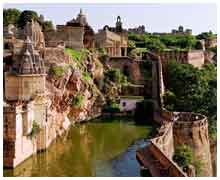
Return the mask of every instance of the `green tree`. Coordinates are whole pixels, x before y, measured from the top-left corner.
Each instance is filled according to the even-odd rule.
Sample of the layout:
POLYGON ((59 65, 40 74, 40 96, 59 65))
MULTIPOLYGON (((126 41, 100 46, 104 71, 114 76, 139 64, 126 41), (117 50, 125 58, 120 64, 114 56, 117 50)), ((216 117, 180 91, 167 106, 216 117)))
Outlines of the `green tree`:
POLYGON ((175 111, 184 111, 201 113, 208 116, 209 124, 209 132, 212 137, 216 137, 216 131, 217 109, 217 72, 216 67, 212 64, 206 65, 201 69, 196 68, 191 65, 187 64, 180 64, 174 61, 170 61, 167 66, 167 79, 166 86, 168 90, 164 95, 164 105, 168 110, 175 111))
POLYGON ((54 29, 54 27, 52 21, 45 21, 43 22, 42 23, 42 31, 44 32, 49 31, 53 31, 54 29))
POLYGON ((127 83, 127 77, 122 73, 120 69, 114 68, 116 69, 111 69, 106 72, 105 75, 105 81, 108 81, 109 80, 115 83, 120 84, 127 83))
POLYGON ((4 26, 6 26, 10 24, 14 24, 16 27, 18 24, 18 20, 20 16, 21 12, 20 10, 14 8, 10 8, 8 9, 4 9, 3 12, 3 22, 4 26))
POLYGON ((208 31, 210 32, 204 32, 196 36, 196 38, 201 40, 202 39, 207 39, 215 37, 215 35, 211 32, 213 31, 208 31))
POLYGON ((37 12, 29 10, 24 10, 26 11, 23 11, 19 17, 18 22, 18 26, 22 28, 26 25, 27 22, 31 22, 31 20, 34 20, 39 22, 39 18, 37 12))

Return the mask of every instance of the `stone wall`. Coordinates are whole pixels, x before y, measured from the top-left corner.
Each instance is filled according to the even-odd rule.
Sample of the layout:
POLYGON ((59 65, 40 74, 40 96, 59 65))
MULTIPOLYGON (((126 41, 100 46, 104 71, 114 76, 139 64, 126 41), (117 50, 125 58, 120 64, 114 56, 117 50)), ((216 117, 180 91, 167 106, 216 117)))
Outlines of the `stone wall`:
POLYGON ((15 106, 14 107, 10 106, 4 107, 4 117, 3 115, 4 121, 4 127, 3 152, 3 159, 4 167, 14 167, 21 163, 22 162, 31 155, 36 152, 36 150, 35 141, 23 135, 23 128, 24 118, 25 112, 24 114, 22 107, 22 103, 21 105, 15 106))
POLYGON ((180 63, 191 64, 196 67, 201 68, 205 61, 204 51, 200 50, 181 51, 180 51, 171 50, 169 51, 162 51, 157 54, 160 56, 161 61, 163 65, 163 67, 166 67, 167 63, 172 60, 175 60, 180 63))
POLYGON ((38 93, 41 93, 45 91, 45 75, 40 74, 26 75, 15 75, 8 73, 6 73, 5 76, 5 96, 7 100, 28 100, 32 97, 38 93))
POLYGON ((179 168, 177 164, 172 161, 172 157, 174 153, 174 149, 179 145, 187 144, 191 147, 193 151, 193 155, 197 161, 202 161, 202 169, 201 176, 212 176, 213 172, 212 171, 210 148, 208 134, 208 126, 207 117, 199 114, 194 113, 180 112, 162 112, 161 115, 162 120, 158 122, 163 122, 163 124, 159 130, 155 138, 151 139, 148 145, 144 148, 137 151, 137 157, 141 164, 150 169, 150 172, 153 173, 157 172, 157 176, 164 176, 160 172, 162 173, 165 168, 166 170, 166 176, 173 176, 175 173, 175 176, 185 176, 181 169, 179 168), (147 157, 153 155, 154 161, 160 161, 160 166, 157 162, 153 167, 149 163, 153 157, 147 157), (171 172, 169 167, 173 167, 171 172), (148 151, 148 154, 144 153, 148 151), (167 160, 169 163, 165 163, 167 160))
MULTIPOLYGON (((134 60, 128 57, 112 57, 102 62, 108 67, 113 68, 117 68, 121 70, 124 74, 128 75, 128 80, 134 84, 139 84, 139 85, 147 83, 148 79, 146 78, 143 69, 140 67, 143 65, 144 61, 142 61, 134 60)), ((152 69, 148 70, 151 71, 151 70, 152 69)))
POLYGON ((203 165, 201 175, 204 176, 212 176, 212 170, 211 157, 209 140, 208 131, 208 124, 207 117, 204 116, 199 114, 189 113, 181 113, 180 117, 179 117, 176 122, 175 120, 173 133, 174 137, 174 142, 175 146, 186 144, 188 145, 192 148, 194 157, 196 161, 201 161, 203 165))
POLYGON ((84 27, 76 27, 60 25, 58 26, 56 31, 51 31, 43 33, 45 34, 46 47, 47 46, 49 46, 51 41, 54 42, 59 42, 62 40, 65 44, 66 47, 74 49, 79 50, 84 47, 83 43, 84 35, 84 27))
POLYGON ((132 97, 133 98, 125 97, 121 96, 120 99, 120 105, 119 103, 120 107, 120 111, 124 112, 125 111, 134 111, 136 107, 136 103, 143 101, 143 98, 136 98, 136 99, 132 97))

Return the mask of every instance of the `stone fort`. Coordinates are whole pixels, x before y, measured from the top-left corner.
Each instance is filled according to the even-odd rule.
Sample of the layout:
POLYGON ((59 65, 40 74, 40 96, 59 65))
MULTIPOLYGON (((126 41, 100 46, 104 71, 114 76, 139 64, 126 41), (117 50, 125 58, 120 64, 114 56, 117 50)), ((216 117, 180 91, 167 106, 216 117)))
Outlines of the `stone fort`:
MULTIPOLYGON (((89 25, 85 15, 81 10, 76 19, 73 19, 64 25, 57 25, 56 30, 48 32, 42 33, 40 25, 34 21, 27 23, 24 29, 15 30, 15 27, 11 26, 4 30, 4 71, 8 71, 4 74, 5 81, 4 85, 5 89, 4 97, 5 101, 4 106, 4 166, 9 167, 15 167, 34 153, 48 147, 54 138, 56 138, 55 127, 50 120, 48 112, 49 100, 46 95, 45 88, 45 80, 44 53, 49 50, 44 47, 67 47, 79 50, 83 48, 104 48, 107 52, 109 58, 106 63, 112 67, 117 67, 121 69, 129 69, 133 81, 142 84, 144 80, 141 76, 141 72, 140 67, 143 62, 129 58, 127 53, 128 39, 127 32, 122 26, 121 18, 117 16, 116 27, 105 26, 96 35, 89 25), (33 139, 28 138, 35 120, 41 127, 40 134, 33 139), (8 66, 11 57, 13 60, 13 66, 8 66)), ((212 169, 208 135, 208 125, 207 118, 203 115, 187 112, 169 112, 160 109, 155 114, 157 120, 161 123, 161 127, 156 137, 151 139, 146 147, 137 151, 137 158, 141 165, 148 169, 153 176, 195 176, 193 169, 189 169, 184 171, 172 161, 175 146, 182 144, 188 144, 192 147, 195 157, 202 160, 205 165, 203 169, 203 176, 212 176, 212 169)), ((167 52, 160 52, 156 55, 148 53, 142 57, 153 60, 152 72, 153 76, 150 87, 153 93, 153 99, 158 102, 157 108, 161 107, 162 101, 161 97, 164 91, 163 80, 163 70, 168 60, 174 59, 181 63, 188 63, 200 68, 204 63, 204 56, 203 51, 188 51, 180 52, 171 51, 167 52)))

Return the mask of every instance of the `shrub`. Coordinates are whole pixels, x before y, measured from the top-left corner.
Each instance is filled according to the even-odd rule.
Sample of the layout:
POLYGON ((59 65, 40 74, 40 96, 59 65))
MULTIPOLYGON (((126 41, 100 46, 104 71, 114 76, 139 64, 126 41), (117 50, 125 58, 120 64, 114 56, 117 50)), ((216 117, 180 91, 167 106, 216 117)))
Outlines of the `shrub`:
POLYGON ((52 66, 49 71, 49 73, 56 76, 60 76, 64 75, 65 71, 65 70, 63 66, 52 66))
POLYGON ((115 68, 117 69, 112 69, 108 70, 105 74, 105 79, 108 80, 109 80, 116 83, 121 84, 127 83, 127 77, 119 70, 121 69, 119 69, 115 68))
POLYGON ((81 108, 85 99, 85 97, 84 96, 79 94, 80 95, 77 95, 73 98, 72 102, 72 106, 76 108, 81 108))
POLYGON ((187 145, 179 145, 181 146, 177 146, 176 150, 175 148, 175 152, 173 158, 173 159, 180 167, 184 167, 188 166, 188 165, 193 163, 193 152, 191 148, 192 147, 190 147, 187 145))
POLYGON ((90 81, 92 79, 88 72, 83 72, 82 75, 84 81, 90 81))
POLYGON ((105 106, 103 110, 104 112, 115 113, 120 112, 120 107, 118 103, 115 102, 111 102, 109 103, 105 106))

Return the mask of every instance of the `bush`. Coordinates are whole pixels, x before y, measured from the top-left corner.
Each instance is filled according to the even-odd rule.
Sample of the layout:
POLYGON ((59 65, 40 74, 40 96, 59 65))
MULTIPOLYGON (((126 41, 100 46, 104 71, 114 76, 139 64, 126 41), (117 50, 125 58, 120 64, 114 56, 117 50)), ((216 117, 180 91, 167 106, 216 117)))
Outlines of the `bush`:
POLYGON ((115 113, 120 112, 120 107, 118 103, 115 102, 111 102, 109 103, 105 106, 103 110, 104 112, 115 113))
POLYGON ((127 77, 119 70, 121 69, 112 69, 108 70, 105 74, 105 80, 107 81, 109 80, 115 83, 122 84, 127 83, 127 77))
POLYGON ((88 72, 83 72, 82 75, 83 80, 88 82, 88 81, 92 80, 92 79, 88 72))
POLYGON ((164 105, 168 110, 175 111, 183 111, 201 113, 207 116, 209 121, 209 133, 211 138, 215 138, 216 136, 217 107, 217 70, 215 66, 211 64, 204 65, 202 69, 196 68, 189 64, 180 64, 174 61, 169 61, 167 67, 167 77, 166 86, 168 90, 164 95, 164 105))
POLYGON ((57 76, 63 76, 65 72, 65 70, 63 66, 52 66, 49 71, 50 74, 57 76))
POLYGON ((173 155, 173 160, 181 167, 185 167, 193 163, 193 152, 191 148, 192 147, 190 147, 186 145, 179 145, 181 146, 177 146, 175 150, 174 157, 173 155))
POLYGON ((80 95, 75 96, 72 101, 72 107, 79 108, 81 108, 85 99, 85 97, 84 96, 79 94, 80 95))
POLYGON ((12 24, 16 26, 18 25, 18 20, 21 13, 20 10, 12 8, 8 8, 10 9, 3 9, 3 24, 6 26, 10 24, 12 24))

